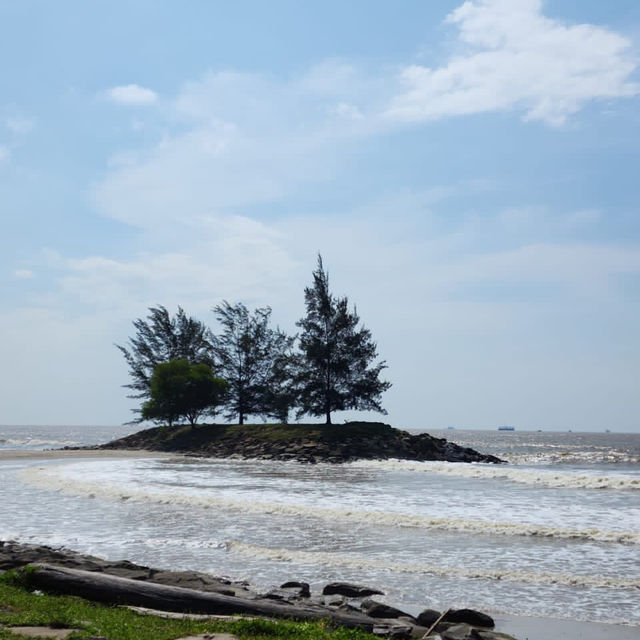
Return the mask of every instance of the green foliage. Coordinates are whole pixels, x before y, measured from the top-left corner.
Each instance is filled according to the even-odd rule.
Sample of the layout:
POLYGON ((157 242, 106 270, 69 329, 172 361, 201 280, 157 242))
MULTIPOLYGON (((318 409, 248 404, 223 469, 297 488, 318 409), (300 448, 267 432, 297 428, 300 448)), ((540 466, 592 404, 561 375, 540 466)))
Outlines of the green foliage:
MULTIPOLYGON (((169 640, 190 635, 209 633, 231 633, 244 640, 374 640, 375 636, 359 630, 341 628, 333 629, 323 622, 302 623, 287 621, 258 620, 202 621, 163 618, 149 615, 140 615, 122 607, 111 607, 94 603, 75 597, 47 595, 37 595, 26 590, 7 584, 7 580, 0 577, 0 625, 39 625, 80 629, 71 636, 75 640, 80 640, 98 636, 111 640, 169 640)), ((9 629, 0 628, 0 640, 18 640, 23 637, 11 633, 9 629)))
POLYGON ((386 413, 380 403, 380 395, 392 385, 388 382, 380 380, 380 373, 386 366, 384 361, 372 365, 377 355, 377 349, 369 330, 359 326, 360 320, 355 310, 349 311, 347 298, 337 298, 330 292, 328 273, 324 271, 322 260, 319 255, 317 267, 313 274, 313 286, 305 289, 306 316, 297 323, 300 328, 298 368, 296 376, 299 406, 297 417, 304 415, 325 416, 327 424, 331 424, 331 413, 339 409, 371 410, 386 413))
POLYGON ((226 381, 216 377, 209 366, 205 364, 191 364, 185 359, 173 359, 155 366, 150 382, 150 399, 143 404, 141 413, 142 419, 166 422, 171 426, 177 419, 185 417, 193 427, 203 413, 213 414, 224 399, 228 385, 226 381))
POLYGON ((241 425, 248 415, 275 416, 286 421, 293 398, 289 393, 290 355, 293 340, 281 331, 270 327, 271 308, 267 307, 255 309, 252 314, 243 303, 232 305, 225 301, 213 309, 222 329, 222 334, 213 337, 213 349, 219 374, 229 382, 226 416, 232 419, 236 417, 241 425))
POLYGON ((147 319, 138 319, 133 322, 136 332, 135 337, 130 338, 127 346, 115 345, 123 354, 129 367, 129 372, 132 379, 131 383, 125 386, 132 390, 132 398, 149 398, 152 373, 158 365, 174 359, 184 359, 193 364, 201 363, 212 366, 210 333, 204 324, 186 315, 180 306, 176 314, 173 318, 164 306, 150 307, 147 319))

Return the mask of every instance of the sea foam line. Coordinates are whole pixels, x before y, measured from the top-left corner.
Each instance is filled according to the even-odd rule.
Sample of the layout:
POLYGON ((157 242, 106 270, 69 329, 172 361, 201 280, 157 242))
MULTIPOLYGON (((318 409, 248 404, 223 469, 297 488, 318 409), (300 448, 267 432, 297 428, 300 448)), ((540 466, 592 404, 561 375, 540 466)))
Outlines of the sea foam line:
POLYGON ((228 543, 229 551, 278 562, 286 562, 310 565, 319 565, 357 569, 371 569, 392 571, 398 573, 423 574, 450 577, 473 578, 493 580, 506 580, 529 584, 608 588, 613 589, 640 589, 640 578, 625 578, 594 575, 582 575, 563 573, 520 571, 497 569, 424 565, 413 563, 396 563, 384 558, 373 558, 369 556, 346 554, 331 552, 304 551, 260 546, 234 541, 228 543))
POLYGON ((640 490, 640 477, 624 474, 599 476, 564 471, 560 472, 548 469, 532 469, 513 466, 462 463, 408 461, 392 459, 381 461, 357 461, 349 464, 355 467, 368 468, 386 471, 401 471, 431 473, 440 475, 461 477, 477 479, 494 479, 505 480, 522 484, 555 488, 590 489, 640 490))
POLYGON ((572 529, 527 523, 511 523, 447 517, 433 517, 381 511, 371 511, 246 500, 234 500, 210 495, 189 493, 183 491, 149 490, 74 479, 60 475, 69 465, 59 465, 52 467, 22 469, 18 476, 25 482, 43 489, 56 491, 68 494, 109 499, 162 504, 193 505, 201 507, 289 517, 303 517, 333 521, 351 521, 382 526, 453 531, 476 534, 570 539, 640 545, 640 532, 596 529, 572 529))

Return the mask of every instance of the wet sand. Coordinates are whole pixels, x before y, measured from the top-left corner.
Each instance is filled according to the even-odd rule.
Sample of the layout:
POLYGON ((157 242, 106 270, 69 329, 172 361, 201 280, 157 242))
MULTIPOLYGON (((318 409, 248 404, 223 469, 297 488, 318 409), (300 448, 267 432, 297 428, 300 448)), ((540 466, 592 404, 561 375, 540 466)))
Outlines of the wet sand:
POLYGON ((164 452, 141 450, 90 450, 54 449, 52 450, 0 450, 0 461, 7 460, 28 460, 90 458, 153 458, 176 457, 180 454, 164 452))
POLYGON ((540 618, 534 617, 514 616, 506 614, 491 614, 496 623, 496 630, 513 636, 518 640, 638 640, 640 636, 640 627, 578 621, 566 619, 540 618))

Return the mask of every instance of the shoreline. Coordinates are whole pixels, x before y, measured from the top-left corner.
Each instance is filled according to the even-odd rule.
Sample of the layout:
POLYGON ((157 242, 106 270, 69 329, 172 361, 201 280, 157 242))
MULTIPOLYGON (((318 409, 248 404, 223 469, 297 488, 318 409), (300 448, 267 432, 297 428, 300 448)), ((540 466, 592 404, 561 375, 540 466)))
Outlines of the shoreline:
MULTIPOLYGON (((51 547, 13 541, 0 541, 1 573, 8 568, 6 551, 16 551, 23 556, 21 564, 35 564, 42 561, 70 568, 76 567, 103 575, 109 574, 144 582, 148 580, 162 584, 179 586, 206 592, 211 591, 252 599, 266 597, 255 590, 250 582, 217 577, 211 574, 204 574, 197 571, 175 571, 163 568, 154 569, 125 560, 112 561, 76 552, 66 547, 51 547), (49 557, 40 557, 44 553, 49 557)), ((506 613, 488 612, 495 622, 495 626, 491 631, 499 637, 503 634, 515 640, 548 640, 555 637, 564 640, 637 640, 640 626, 532 616, 524 616, 506 613)), ((279 601, 303 605, 305 601, 295 597, 279 601)), ((393 600, 382 595, 374 598, 378 603, 393 600)), ((274 587, 274 591, 283 592, 282 588, 274 587)), ((360 601, 357 595, 355 605, 360 601)), ((391 623, 388 619, 380 622, 391 623)), ((352 584, 348 583, 331 583, 336 584, 352 584)))
POLYGON ((9 460, 32 460, 88 458, 157 458, 180 457, 180 454, 160 451, 138 450, 128 450, 82 449, 56 449, 36 450, 4 449, 0 451, 0 461, 9 460))
POLYGON ((528 616, 521 616, 501 613, 492 615, 496 623, 496 629, 513 636, 519 640, 549 640, 553 638, 564 640, 637 640, 640 634, 640 626, 597 622, 589 622, 577 620, 528 616))
MULTIPOLYGON (((507 613, 490 613, 495 620, 497 632, 509 634, 518 640, 547 640, 554 637, 566 640, 636 640, 640 631, 640 626, 636 625, 631 626, 620 623, 589 622, 567 618, 550 618, 539 616, 526 616, 507 613)), ((171 458, 180 457, 177 453, 145 450, 65 449, 30 450, 6 449, 0 451, 0 461, 57 460, 65 460, 97 458, 101 459, 136 458, 171 458)), ((250 579, 250 571, 245 572, 250 579)), ((348 580, 350 576, 344 576, 348 580)))

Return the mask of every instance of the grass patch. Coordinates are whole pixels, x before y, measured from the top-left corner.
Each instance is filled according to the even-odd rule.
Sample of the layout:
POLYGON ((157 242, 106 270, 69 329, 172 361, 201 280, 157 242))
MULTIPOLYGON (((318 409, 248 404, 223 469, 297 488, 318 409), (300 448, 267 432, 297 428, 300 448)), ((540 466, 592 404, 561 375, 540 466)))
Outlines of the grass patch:
POLYGON ((319 424, 258 424, 233 425, 225 424, 209 424, 201 425, 194 429, 189 426, 178 426, 170 427, 164 426, 147 429, 115 441, 119 446, 132 447, 144 447, 157 450, 199 450, 208 444, 223 441, 234 442, 244 440, 251 440, 255 442, 279 442, 288 443, 294 440, 303 440, 311 442, 338 443, 351 439, 368 439, 381 436, 389 436, 398 432, 389 425, 377 422, 349 422, 342 424, 331 425, 319 424))
MULTIPOLYGON (((332 629, 324 622, 302 622, 259 620, 213 621, 173 620, 152 616, 142 616, 124 608, 101 605, 74 597, 34 593, 25 587, 25 580, 19 571, 0 575, 0 625, 48 626, 80 629, 71 636, 71 640, 80 640, 94 636, 101 636, 111 640, 170 640, 192 634, 222 632, 231 633, 244 640, 373 640, 374 636, 363 631, 342 628, 332 629)), ((11 633, 10 627, 0 628, 0 640, 17 640, 24 637, 11 633)))

